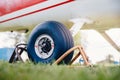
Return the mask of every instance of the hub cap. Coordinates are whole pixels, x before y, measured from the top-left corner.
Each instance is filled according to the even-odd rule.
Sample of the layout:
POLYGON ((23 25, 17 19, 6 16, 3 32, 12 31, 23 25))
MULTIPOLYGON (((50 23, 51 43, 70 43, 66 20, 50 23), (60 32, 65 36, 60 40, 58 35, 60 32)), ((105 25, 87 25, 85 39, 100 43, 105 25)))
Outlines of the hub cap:
POLYGON ((49 35, 43 34, 44 35, 40 35, 37 39, 35 43, 35 51, 37 55, 38 56, 43 59, 45 59, 51 56, 53 52, 54 48, 54 44, 53 40, 49 35))

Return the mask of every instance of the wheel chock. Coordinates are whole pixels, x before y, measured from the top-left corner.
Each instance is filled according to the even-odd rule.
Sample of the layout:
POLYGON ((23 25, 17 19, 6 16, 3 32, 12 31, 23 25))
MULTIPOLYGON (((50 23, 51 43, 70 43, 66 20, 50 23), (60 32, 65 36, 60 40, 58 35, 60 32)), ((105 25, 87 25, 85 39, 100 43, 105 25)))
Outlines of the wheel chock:
POLYGON ((82 56, 84 61, 85 65, 89 66, 90 64, 88 61, 88 59, 83 49, 79 44, 78 46, 76 46, 72 48, 67 51, 54 62, 53 65, 56 64, 60 63, 63 59, 73 51, 78 49, 79 51, 75 56, 70 62, 69 64, 71 65, 80 55, 82 56))

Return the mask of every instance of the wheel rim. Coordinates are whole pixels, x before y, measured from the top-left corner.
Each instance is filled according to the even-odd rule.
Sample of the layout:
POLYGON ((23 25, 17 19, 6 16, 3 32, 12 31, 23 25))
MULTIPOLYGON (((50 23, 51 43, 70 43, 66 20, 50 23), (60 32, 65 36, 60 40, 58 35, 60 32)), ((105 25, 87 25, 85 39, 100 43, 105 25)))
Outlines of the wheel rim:
POLYGON ((36 39, 35 44, 35 51, 37 55, 38 56, 43 59, 45 59, 51 56, 53 52, 54 48, 54 43, 53 39, 48 35, 44 34, 42 35, 41 35, 36 39))

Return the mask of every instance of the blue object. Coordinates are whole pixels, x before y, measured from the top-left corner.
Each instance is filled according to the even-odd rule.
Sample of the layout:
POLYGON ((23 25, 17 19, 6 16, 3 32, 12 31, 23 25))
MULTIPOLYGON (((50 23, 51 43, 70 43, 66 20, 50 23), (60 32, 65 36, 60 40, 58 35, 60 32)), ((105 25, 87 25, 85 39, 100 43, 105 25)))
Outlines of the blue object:
POLYGON ((80 64, 84 64, 84 62, 83 58, 80 58, 79 61, 80 64))
POLYGON ((120 65, 120 62, 116 61, 114 61, 114 64, 118 65, 119 63, 120 65))
POLYGON ((0 60, 7 61, 9 61, 10 57, 11 57, 14 50, 14 48, 0 48, 0 60))

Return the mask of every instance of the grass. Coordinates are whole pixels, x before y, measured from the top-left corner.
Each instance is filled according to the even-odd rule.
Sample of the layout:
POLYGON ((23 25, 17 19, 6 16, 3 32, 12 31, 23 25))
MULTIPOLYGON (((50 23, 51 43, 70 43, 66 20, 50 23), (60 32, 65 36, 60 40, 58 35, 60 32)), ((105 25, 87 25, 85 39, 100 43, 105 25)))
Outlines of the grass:
POLYGON ((21 63, 11 64, 7 62, 1 61, 0 62, 0 80, 120 80, 120 66, 111 66, 107 67, 103 66, 85 67, 69 67, 65 65, 58 65, 60 66, 56 65, 42 64, 24 63, 21 63))

